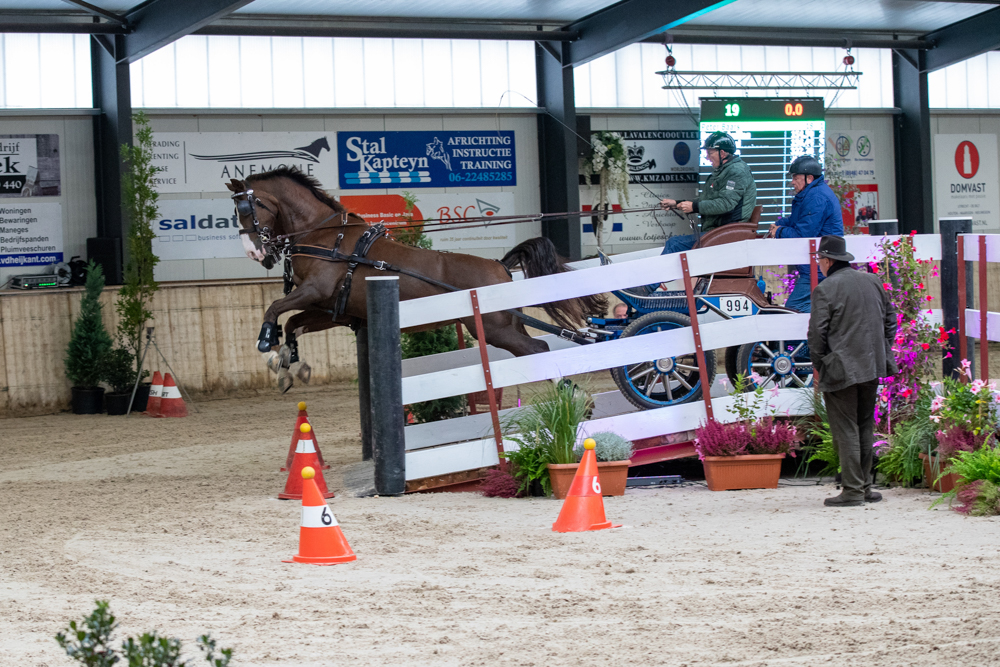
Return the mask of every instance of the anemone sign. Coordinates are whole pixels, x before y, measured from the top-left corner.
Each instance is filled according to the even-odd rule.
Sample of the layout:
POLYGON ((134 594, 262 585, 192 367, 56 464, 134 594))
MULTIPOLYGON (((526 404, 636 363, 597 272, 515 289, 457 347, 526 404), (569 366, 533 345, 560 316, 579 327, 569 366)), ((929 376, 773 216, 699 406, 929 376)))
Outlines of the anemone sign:
POLYGON ((1000 189, 998 185, 998 174, 1000 170, 998 163, 997 140, 994 134, 982 135, 938 135, 934 136, 935 189, 936 217, 971 217, 973 221, 973 231, 977 233, 990 232, 1000 232, 1000 189))

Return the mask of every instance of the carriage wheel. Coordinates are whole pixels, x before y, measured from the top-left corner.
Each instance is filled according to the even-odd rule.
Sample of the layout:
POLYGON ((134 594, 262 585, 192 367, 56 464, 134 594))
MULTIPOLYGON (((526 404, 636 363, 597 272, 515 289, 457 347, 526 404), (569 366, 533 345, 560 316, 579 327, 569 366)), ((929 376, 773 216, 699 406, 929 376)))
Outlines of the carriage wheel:
MULTIPOLYGON (((698 400, 702 394, 702 375, 699 370, 696 355, 692 353, 662 358, 611 369, 612 376, 624 396, 634 405, 643 409, 659 408, 698 400)), ((628 325, 621 334, 621 338, 690 327, 690 319, 685 315, 669 311, 661 311, 644 315, 628 325)), ((706 384, 710 386, 715 374, 715 351, 706 350, 707 380, 706 384)))
MULTIPOLYGON (((737 371, 748 377, 755 372, 764 379, 760 386, 766 389, 777 387, 786 388, 804 388, 811 387, 813 383, 813 369, 809 353, 807 342, 803 340, 767 341, 746 344, 740 346, 737 361, 737 371)), ((751 381, 749 386, 752 390, 758 385, 751 381)), ((735 383, 737 378, 731 374, 730 379, 735 383)))
POLYGON ((725 362, 725 369, 727 377, 734 382, 736 377, 739 372, 738 367, 738 355, 740 346, 732 346, 725 349, 725 354, 724 358, 725 362))

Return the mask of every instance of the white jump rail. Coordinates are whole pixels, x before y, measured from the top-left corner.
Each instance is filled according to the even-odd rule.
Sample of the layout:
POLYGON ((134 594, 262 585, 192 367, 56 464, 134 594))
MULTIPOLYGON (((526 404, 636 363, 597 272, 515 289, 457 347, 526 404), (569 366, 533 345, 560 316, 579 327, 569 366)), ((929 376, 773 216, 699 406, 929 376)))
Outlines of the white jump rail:
MULTIPOLYGON (((682 278, 679 255, 660 255, 654 250, 616 256, 612 265, 601 267, 596 259, 577 263, 573 272, 484 287, 477 290, 481 311, 487 313, 682 278)), ((561 344, 550 352, 515 358, 500 351, 490 353, 493 387, 498 388, 609 369, 652 359, 694 353, 693 330, 686 328, 580 346, 561 344)), ((406 427, 406 477, 408 481, 495 465, 499 463, 489 414, 406 427), (465 442, 454 442, 463 436, 471 438, 465 442)), ((403 403, 407 404, 486 390, 485 378, 475 350, 446 354, 409 367, 403 379, 403 403)), ((809 263, 809 239, 761 239, 690 251, 688 257, 691 275, 705 275, 749 266, 809 263)), ((698 402, 591 420, 581 425, 581 434, 612 430, 632 440, 692 430, 707 417, 704 402, 698 402)), ((717 349, 763 340, 796 340, 806 338, 808 314, 762 315, 701 325, 701 336, 704 349, 717 349)), ((401 328, 405 328, 473 316, 469 290, 402 302, 400 308, 401 328)), ((878 259, 878 247, 885 237, 847 236, 848 249, 859 263, 878 259)), ((802 390, 782 389, 774 401, 780 412, 795 415, 809 414, 809 405, 802 390)), ((940 260, 941 246, 938 235, 919 235, 914 239, 917 258, 940 260)), ((733 399, 726 397, 711 400, 716 419, 728 420, 727 408, 733 399)))

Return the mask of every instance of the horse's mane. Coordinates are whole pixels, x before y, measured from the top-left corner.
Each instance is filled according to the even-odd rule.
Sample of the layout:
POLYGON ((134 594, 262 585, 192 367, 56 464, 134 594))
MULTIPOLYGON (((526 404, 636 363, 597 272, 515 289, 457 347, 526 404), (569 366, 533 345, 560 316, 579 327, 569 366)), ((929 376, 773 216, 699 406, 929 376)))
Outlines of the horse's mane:
POLYGON ((345 207, 328 195, 323 189, 318 180, 303 173, 297 167, 281 167, 270 171, 252 175, 245 179, 245 183, 250 184, 255 182, 273 180, 280 178, 287 178, 307 189, 321 202, 338 212, 345 211, 345 207))

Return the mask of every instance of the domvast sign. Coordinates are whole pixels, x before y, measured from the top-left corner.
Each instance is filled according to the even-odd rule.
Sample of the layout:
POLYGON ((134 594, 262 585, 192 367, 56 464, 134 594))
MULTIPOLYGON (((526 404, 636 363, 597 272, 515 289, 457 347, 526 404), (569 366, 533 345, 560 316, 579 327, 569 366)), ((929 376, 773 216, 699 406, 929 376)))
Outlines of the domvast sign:
POLYGON ((998 163, 997 140, 994 134, 978 134, 974 135, 951 134, 934 136, 935 191, 936 217, 965 217, 973 219, 973 233, 1000 233, 1000 189, 998 185, 1000 167, 998 163))

